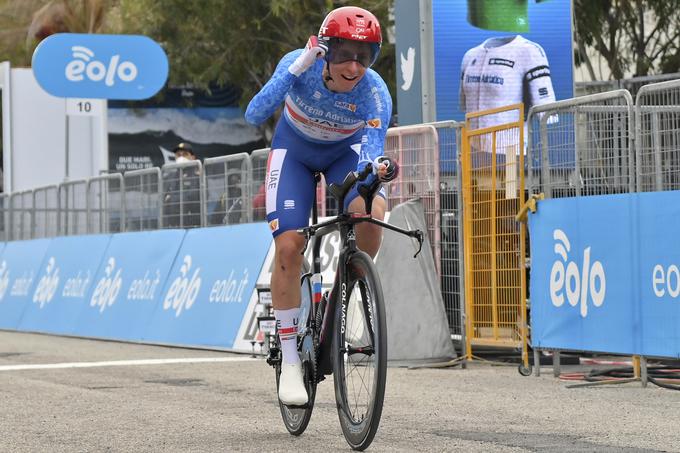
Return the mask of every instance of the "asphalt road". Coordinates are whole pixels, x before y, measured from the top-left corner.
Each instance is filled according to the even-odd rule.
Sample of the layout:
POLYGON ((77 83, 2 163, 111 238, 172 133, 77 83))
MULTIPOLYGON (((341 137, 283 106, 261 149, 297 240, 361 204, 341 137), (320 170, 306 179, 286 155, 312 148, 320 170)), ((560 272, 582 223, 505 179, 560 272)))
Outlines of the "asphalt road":
MULTIPOLYGON (((0 452, 107 452, 348 451, 337 420, 331 382, 320 383, 314 414, 306 433, 295 439, 283 427, 275 397, 273 370, 262 360, 223 352, 152 346, 0 331, 0 452)), ((370 451, 551 452, 638 452, 669 451, 680 452, 680 392, 634 383, 570 389, 567 382, 554 378, 548 367, 541 377, 521 377, 513 367, 473 361, 468 368, 422 369, 390 368, 383 419, 370 451)))

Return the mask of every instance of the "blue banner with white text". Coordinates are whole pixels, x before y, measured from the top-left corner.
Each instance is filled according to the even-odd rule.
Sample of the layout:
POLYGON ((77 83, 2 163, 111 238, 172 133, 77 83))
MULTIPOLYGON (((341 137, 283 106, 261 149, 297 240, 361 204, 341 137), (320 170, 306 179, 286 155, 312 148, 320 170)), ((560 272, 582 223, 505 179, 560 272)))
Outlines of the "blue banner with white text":
POLYGON ((42 265, 36 278, 36 283, 30 295, 30 303, 25 310, 19 325, 20 330, 67 334, 72 334, 79 314, 83 308, 92 285, 93 279, 99 268, 103 254, 110 240, 111 235, 88 235, 78 236, 57 237, 52 239, 45 253, 42 265))
POLYGON ((680 225, 680 191, 554 199, 541 201, 537 212, 529 216, 532 261, 530 285, 532 340, 534 347, 680 358, 680 243, 677 239, 677 230, 680 225))
POLYGON ((4 249, 0 263, 0 328, 11 329, 16 329, 24 312, 31 303, 32 292, 46 251, 50 243, 51 239, 36 239, 38 240, 16 241, 8 242, 4 249))
POLYGON ((151 320, 154 312, 161 301, 161 292, 185 235, 185 229, 164 230, 122 233, 113 236, 103 256, 103 263, 93 280, 92 289, 80 315, 75 330, 76 335, 140 341, 151 320))
POLYGON ((158 343, 232 347, 272 239, 267 223, 247 224, 188 230, 163 290, 162 295, 143 340, 158 343))

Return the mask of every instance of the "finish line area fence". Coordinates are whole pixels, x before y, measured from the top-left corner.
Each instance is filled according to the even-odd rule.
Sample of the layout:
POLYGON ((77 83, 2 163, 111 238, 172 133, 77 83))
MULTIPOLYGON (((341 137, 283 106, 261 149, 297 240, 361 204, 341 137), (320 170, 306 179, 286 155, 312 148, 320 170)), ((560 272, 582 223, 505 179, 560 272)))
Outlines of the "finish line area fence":
MULTIPOLYGON (((463 343, 466 358, 472 358, 472 347, 481 346, 523 349, 523 363, 526 367, 528 343, 535 336, 532 312, 540 300, 532 299, 529 308, 524 260, 535 259, 525 251, 526 235, 523 224, 514 219, 527 197, 542 193, 548 200, 680 189, 680 80, 642 86, 634 99, 626 89, 594 94, 531 108, 523 128, 521 106, 508 107, 517 111, 515 122, 487 127, 475 121, 493 112, 478 112, 469 116, 465 124, 452 121, 390 128, 386 142, 386 154, 399 160, 402 174, 386 187, 389 210, 405 200, 421 199, 451 336, 463 343), (526 153, 518 152, 526 141, 526 153)), ((171 229, 194 229, 264 221, 264 185, 269 149, 261 149, 246 153, 101 176, 0 196, 0 238, 8 243, 19 240, 171 229)), ((332 215, 338 210, 321 185, 319 189, 319 215, 332 215)), ((532 342, 535 352, 539 349, 619 352, 587 348, 564 348, 532 342)))

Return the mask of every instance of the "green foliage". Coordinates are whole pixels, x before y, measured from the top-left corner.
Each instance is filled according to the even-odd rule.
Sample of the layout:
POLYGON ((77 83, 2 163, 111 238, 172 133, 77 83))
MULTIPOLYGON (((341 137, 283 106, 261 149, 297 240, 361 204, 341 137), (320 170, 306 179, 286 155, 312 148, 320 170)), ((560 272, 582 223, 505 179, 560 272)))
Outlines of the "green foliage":
POLYGON ((621 79, 631 74, 637 76, 678 71, 680 62, 680 0, 574 0, 575 22, 575 37, 578 47, 576 63, 590 65, 593 77, 592 67, 585 52, 587 47, 595 49, 607 63, 614 79, 621 79))
MULTIPOLYGON (((351 4, 347 1, 302 0, 120 0, 118 15, 121 32, 146 34, 163 46, 170 60, 170 85, 189 84, 207 89, 212 83, 236 85, 243 90, 242 103, 246 103, 268 80, 281 57, 290 51, 303 46, 310 35, 316 34, 325 15, 333 8, 351 4)), ((375 68, 389 84, 393 95, 396 82, 393 44, 385 43, 379 60, 375 68)), ((390 24, 387 12, 393 0, 363 0, 350 3, 370 10, 380 19, 384 31, 390 24)))

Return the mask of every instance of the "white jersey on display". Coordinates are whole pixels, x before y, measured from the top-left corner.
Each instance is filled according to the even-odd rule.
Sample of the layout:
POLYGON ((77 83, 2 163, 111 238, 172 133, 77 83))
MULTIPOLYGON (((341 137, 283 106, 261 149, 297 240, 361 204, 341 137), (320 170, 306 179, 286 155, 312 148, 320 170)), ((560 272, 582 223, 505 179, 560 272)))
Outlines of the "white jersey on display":
MULTIPOLYGON (((541 46, 518 35, 513 37, 495 38, 488 39, 481 44, 467 51, 463 58, 461 66, 460 107, 466 113, 476 112, 524 102, 525 115, 532 106, 556 101, 547 58, 541 46)), ((482 116, 474 126, 479 128, 517 121, 516 112, 510 111, 497 114, 482 116)))

